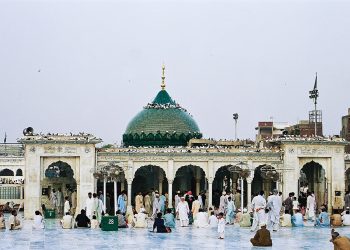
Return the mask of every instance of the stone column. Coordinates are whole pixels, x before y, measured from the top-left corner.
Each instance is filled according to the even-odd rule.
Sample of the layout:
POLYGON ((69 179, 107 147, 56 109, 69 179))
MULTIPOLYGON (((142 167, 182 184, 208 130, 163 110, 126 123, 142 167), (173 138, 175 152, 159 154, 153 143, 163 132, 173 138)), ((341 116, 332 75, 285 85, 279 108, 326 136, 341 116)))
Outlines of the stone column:
POLYGON ((20 199, 24 199, 23 194, 23 188, 24 188, 21 184, 20 189, 20 199))
POLYGON ((164 177, 162 172, 159 168, 159 190, 158 188, 159 194, 162 194, 163 190, 162 191, 164 177))
POLYGON ((327 178, 327 187, 328 203, 327 202, 328 209, 328 213, 332 213, 332 188, 331 180, 328 180, 327 178))
POLYGON ((247 205, 248 211, 251 206, 251 199, 252 201, 251 194, 251 186, 253 178, 248 178, 246 179, 247 183, 247 205))
POLYGON ((132 188, 132 180, 128 180, 128 185, 127 194, 128 198, 127 203, 128 206, 131 206, 132 188))
POLYGON ((168 183, 168 200, 169 198, 168 203, 168 207, 171 208, 173 207, 172 203, 172 199, 173 195, 172 188, 173 180, 170 180, 169 178, 168 183))
POLYGON ((211 207, 212 207, 212 195, 213 197, 212 190, 212 182, 210 181, 208 181, 209 196, 208 203, 208 208, 211 207))

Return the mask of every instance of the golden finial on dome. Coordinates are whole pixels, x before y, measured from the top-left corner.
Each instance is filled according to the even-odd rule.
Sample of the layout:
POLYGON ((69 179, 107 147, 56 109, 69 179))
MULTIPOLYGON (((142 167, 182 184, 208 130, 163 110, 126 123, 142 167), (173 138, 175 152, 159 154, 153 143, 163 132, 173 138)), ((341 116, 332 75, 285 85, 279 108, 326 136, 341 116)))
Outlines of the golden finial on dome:
POLYGON ((165 66, 163 63, 162 68, 162 75, 161 79, 162 77, 162 82, 161 86, 162 90, 165 90, 166 85, 165 84, 165 66))

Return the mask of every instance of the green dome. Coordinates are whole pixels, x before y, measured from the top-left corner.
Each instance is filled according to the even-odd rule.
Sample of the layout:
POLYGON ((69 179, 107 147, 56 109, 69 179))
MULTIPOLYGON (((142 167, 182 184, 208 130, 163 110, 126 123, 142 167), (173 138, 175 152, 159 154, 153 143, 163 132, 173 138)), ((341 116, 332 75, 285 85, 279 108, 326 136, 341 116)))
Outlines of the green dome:
POLYGON ((123 140, 124 146, 185 146, 191 138, 201 138, 202 136, 197 124, 187 111, 178 105, 169 95, 166 90, 161 90, 157 95, 153 101, 145 106, 142 111, 137 114, 129 123, 123 136, 123 140))

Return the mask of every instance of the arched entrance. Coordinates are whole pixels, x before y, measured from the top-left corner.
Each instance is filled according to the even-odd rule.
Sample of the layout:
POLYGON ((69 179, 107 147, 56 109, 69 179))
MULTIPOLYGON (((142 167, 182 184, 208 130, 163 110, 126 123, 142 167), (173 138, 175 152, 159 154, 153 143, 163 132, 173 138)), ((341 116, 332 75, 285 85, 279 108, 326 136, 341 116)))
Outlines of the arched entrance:
MULTIPOLYGON (((126 188, 125 187, 127 184, 124 171, 120 168, 117 170, 119 170, 118 174, 109 174, 106 178, 106 202, 105 206, 106 210, 106 213, 111 214, 113 214, 113 211, 116 211, 115 206, 115 202, 117 197, 124 191, 126 192, 126 188), (115 181, 116 183, 116 191, 115 188, 115 181)), ((102 201, 103 200, 104 202, 104 182, 103 177, 97 179, 97 193, 100 198, 101 193, 103 197, 102 201)))
MULTIPOLYGON (((228 192, 234 193, 241 192, 241 179, 239 173, 242 169, 240 167, 232 165, 228 165, 219 168, 215 173, 215 177, 213 181, 213 205, 218 208, 220 201, 220 197, 223 191, 228 192)), ((245 207, 247 203, 247 182, 245 178, 243 178, 243 203, 245 207)), ((242 206, 240 205, 238 201, 234 203, 236 204, 237 209, 242 206)))
POLYGON ((266 198, 272 190, 277 188, 276 182, 278 181, 279 177, 279 175, 275 169, 275 168, 269 165, 264 164, 257 167, 254 171, 254 177, 252 183, 252 195, 256 195, 262 190, 264 191, 265 195, 266 198))
POLYGON ((345 173, 345 189, 346 191, 350 191, 350 168, 348 168, 345 173))
POLYGON ((74 171, 68 163, 62 161, 58 161, 53 163, 48 166, 44 173, 44 177, 41 182, 42 191, 41 200, 41 204, 45 205, 46 208, 57 209, 56 214, 59 210, 62 214, 64 202, 64 197, 67 196, 69 197, 71 204, 73 203, 77 204, 76 195, 73 197, 71 192, 76 192, 77 184, 76 186, 76 181, 74 178, 74 171), (52 197, 52 193, 55 188, 56 194, 59 189, 62 193, 61 197, 57 197, 57 199, 61 199, 61 203, 54 205, 51 198, 52 197), (60 208, 56 207, 60 204, 60 208), (72 200, 72 196, 74 200, 72 200))
POLYGON ((201 192, 207 189, 207 184, 206 180, 205 173, 201 167, 193 165, 186 165, 188 166, 183 166, 179 168, 176 172, 175 177, 173 183, 173 189, 176 193, 176 191, 181 191, 179 192, 184 193, 191 190, 194 195, 198 195, 201 192))
POLYGON ((306 192, 306 190, 311 192, 313 191, 315 195, 316 199, 317 206, 319 207, 323 204, 327 204, 327 193, 326 184, 325 171, 319 163, 312 161, 305 164, 300 171, 299 186, 299 190, 302 192, 306 192))
POLYGON ((148 166, 143 166, 136 171, 135 174, 132 184, 132 198, 131 202, 133 206, 134 204, 134 199, 136 193, 141 192, 145 194, 151 190, 151 189, 156 190, 160 193, 158 194, 164 194, 168 192, 168 182, 166 176, 166 174, 164 170, 158 166, 152 165, 146 165, 148 166))

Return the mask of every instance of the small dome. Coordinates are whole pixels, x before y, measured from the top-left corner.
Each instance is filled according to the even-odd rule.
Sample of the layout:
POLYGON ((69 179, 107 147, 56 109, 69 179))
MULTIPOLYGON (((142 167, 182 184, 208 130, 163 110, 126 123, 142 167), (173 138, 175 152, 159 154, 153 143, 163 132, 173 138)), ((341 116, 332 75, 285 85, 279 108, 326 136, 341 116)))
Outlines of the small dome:
POLYGON ((172 99, 164 88, 156 96, 152 103, 147 104, 129 123, 123 136, 123 140, 124 146, 183 146, 187 145, 188 141, 193 138, 201 138, 202 136, 197 124, 188 112, 173 100, 172 99))

